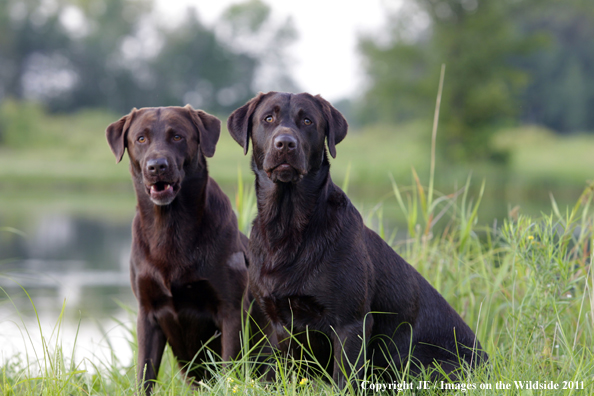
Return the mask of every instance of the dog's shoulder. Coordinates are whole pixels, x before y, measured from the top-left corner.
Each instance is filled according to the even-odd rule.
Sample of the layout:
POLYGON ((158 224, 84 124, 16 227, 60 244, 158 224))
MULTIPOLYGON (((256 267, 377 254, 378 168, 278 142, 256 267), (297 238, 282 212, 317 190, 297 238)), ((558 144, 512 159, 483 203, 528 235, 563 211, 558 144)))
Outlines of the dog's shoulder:
POLYGON ((328 226, 340 226, 340 228, 349 228, 349 234, 359 231, 362 231, 365 227, 363 219, 360 213, 343 190, 334 183, 331 183, 326 190, 323 200, 324 204, 323 208, 329 217, 326 222, 328 226))
POLYGON ((237 222, 235 214, 233 211, 230 199, 223 191, 213 178, 209 176, 206 188, 206 196, 207 201, 205 214, 208 216, 209 222, 216 224, 216 227, 229 227, 233 232, 237 232, 237 222))

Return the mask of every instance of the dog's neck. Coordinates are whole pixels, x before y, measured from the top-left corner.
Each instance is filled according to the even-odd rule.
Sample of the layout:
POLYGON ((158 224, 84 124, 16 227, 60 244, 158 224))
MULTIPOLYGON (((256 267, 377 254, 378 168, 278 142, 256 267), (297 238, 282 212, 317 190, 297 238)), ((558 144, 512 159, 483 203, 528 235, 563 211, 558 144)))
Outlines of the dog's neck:
POLYGON ((267 177, 266 172, 259 170, 254 166, 256 177, 256 189, 258 212, 254 225, 261 232, 271 248, 275 249, 286 249, 291 250, 299 248, 304 234, 318 211, 319 207, 325 203, 322 199, 328 194, 327 190, 333 186, 329 171, 330 164, 325 160, 320 168, 307 174, 302 180, 296 183, 274 183, 267 177))
POLYGON ((168 205, 160 206, 152 202, 141 179, 137 178, 134 186, 137 197, 137 215, 145 230, 150 230, 151 235, 144 235, 150 245, 173 244, 172 248, 183 245, 183 241, 194 234, 194 230, 200 226, 203 220, 206 206, 207 190, 209 179, 206 169, 200 175, 184 178, 181 188, 175 199, 168 205))

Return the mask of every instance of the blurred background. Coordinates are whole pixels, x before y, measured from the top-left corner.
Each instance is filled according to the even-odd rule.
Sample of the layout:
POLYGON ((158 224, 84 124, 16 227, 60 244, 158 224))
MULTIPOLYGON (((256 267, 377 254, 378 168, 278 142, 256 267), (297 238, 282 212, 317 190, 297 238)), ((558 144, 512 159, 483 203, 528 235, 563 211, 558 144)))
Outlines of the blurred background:
MULTIPOLYGON (((431 158, 431 130, 442 63, 446 68, 437 141, 435 186, 439 194, 456 194, 471 176, 470 194, 476 201, 483 179, 486 185, 479 211, 478 222, 491 226, 510 214, 550 212, 552 196, 562 209, 575 203, 594 171, 594 12, 591 0, 370 0, 363 3, 304 0, 298 5, 282 1, 50 0, 4 0, 0 2, 0 288, 0 352, 23 351, 22 323, 35 323, 36 313, 21 285, 28 291, 44 324, 55 325, 65 300, 66 333, 74 335, 80 322, 82 342, 106 343, 106 334, 115 333, 126 343, 121 327, 132 323, 124 308, 137 306, 129 288, 128 256, 135 201, 126 161, 117 166, 104 138, 105 127, 136 107, 192 104, 216 115, 225 123, 227 116, 259 91, 278 90, 319 94, 330 100, 347 118, 351 127, 332 164, 333 180, 348 187, 349 196, 371 224, 401 238, 407 235, 393 190, 393 181, 411 195, 417 174, 421 184, 427 185, 431 158)), ((248 159, 224 129, 214 158, 209 163, 211 174, 235 202, 239 176, 248 186, 253 183, 248 159)))

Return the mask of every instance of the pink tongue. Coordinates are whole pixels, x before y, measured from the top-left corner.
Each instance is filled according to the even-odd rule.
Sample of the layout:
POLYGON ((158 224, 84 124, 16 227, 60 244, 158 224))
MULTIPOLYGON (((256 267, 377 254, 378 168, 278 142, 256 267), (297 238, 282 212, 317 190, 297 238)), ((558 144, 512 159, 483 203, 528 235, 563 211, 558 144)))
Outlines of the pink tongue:
POLYGON ((159 191, 157 190, 155 185, 152 185, 150 189, 150 191, 151 195, 155 193, 163 193, 168 192, 173 189, 171 185, 167 184, 165 184, 165 188, 163 190, 159 191))

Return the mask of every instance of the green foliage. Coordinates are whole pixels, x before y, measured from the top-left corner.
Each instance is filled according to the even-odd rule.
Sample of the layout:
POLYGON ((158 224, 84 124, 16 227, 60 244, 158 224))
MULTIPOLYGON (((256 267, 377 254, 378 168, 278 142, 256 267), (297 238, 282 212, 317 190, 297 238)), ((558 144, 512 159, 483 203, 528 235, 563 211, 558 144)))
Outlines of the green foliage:
POLYGON ((297 39, 297 33, 291 17, 279 21, 271 17, 271 8, 261 0, 249 0, 239 3, 230 5, 223 13, 217 31, 236 52, 249 56, 257 62, 258 66, 252 84, 254 90, 265 92, 270 90, 295 92, 299 90, 291 76, 290 64, 292 60, 288 51, 288 46, 297 39))
MULTIPOLYGON (((276 82, 281 81, 284 87, 295 87, 284 63, 284 51, 277 49, 272 57, 262 52, 247 51, 244 46, 238 46, 233 34, 229 37, 219 34, 244 21, 254 33, 260 33, 272 25, 269 5, 256 1, 233 5, 212 28, 200 22, 196 9, 190 8, 183 21, 174 25, 152 14, 153 0, 68 0, 49 3, 43 0, 9 1, 0 2, 0 62, 0 100, 9 97, 39 101, 52 111, 70 111, 83 108, 106 108, 125 114, 133 107, 141 107, 191 104, 212 112, 227 112, 242 104, 254 94, 253 86, 265 66, 277 70, 276 82)), ((294 40, 294 28, 286 22, 275 34, 257 35, 258 41, 264 48, 282 48, 294 40)), ((235 35, 245 34, 242 30, 235 35)))
MULTIPOLYGON (((202 24, 194 10, 189 11, 183 23, 173 28, 169 26, 160 30, 164 45, 154 60, 149 60, 147 64, 153 86, 147 92, 151 98, 152 105, 179 105, 189 101, 195 108, 205 108, 211 111, 228 111, 249 99, 253 94, 251 87, 256 66, 256 59, 233 51, 218 40, 215 32, 202 24)), ((138 103, 144 103, 140 99, 138 103)))
POLYGON ((367 73, 371 80, 371 85, 365 96, 365 111, 384 120, 397 121, 408 118, 427 117, 431 108, 441 63, 446 64, 447 68, 442 101, 442 142, 439 146, 447 157, 454 160, 478 160, 489 159, 499 162, 506 162, 506 153, 496 149, 490 142, 496 126, 514 119, 517 115, 519 104, 517 93, 527 83, 527 75, 510 61, 515 57, 527 54, 534 45, 532 37, 518 35, 513 16, 527 5, 528 1, 513 2, 505 1, 466 1, 450 0, 437 2, 426 0, 417 0, 400 9, 398 14, 392 16, 388 45, 369 37, 363 38, 360 43, 360 49, 366 61, 367 73), (422 30, 410 28, 414 20, 418 25, 428 20, 428 26, 422 30))
POLYGON ((0 106, 0 123, 3 129, 3 138, 0 145, 25 155, 35 154, 39 156, 39 151, 44 151, 46 161, 58 152, 61 158, 109 158, 101 153, 102 149, 108 148, 105 139, 104 130, 110 123, 118 118, 116 114, 99 110, 84 110, 72 115, 49 115, 46 109, 37 103, 27 102, 23 103, 9 99, 2 102, 0 106))
MULTIPOLYGON (((22 81, 28 63, 32 54, 36 54, 40 57, 44 57, 64 46, 68 41, 68 35, 59 20, 59 13, 51 9, 54 7, 40 8, 40 0, 3 0, 0 4, 0 96, 10 94, 21 98, 24 93, 24 87, 22 81)), ((62 4, 55 4, 58 10, 62 9, 62 4)))
POLYGON ((252 225, 252 221, 255 217, 257 211, 255 191, 253 186, 244 186, 241 169, 238 166, 237 191, 235 198, 235 207, 238 223, 239 230, 249 237, 252 225))
POLYGON ((564 1, 544 0, 517 22, 524 33, 531 34, 539 34, 543 39, 543 44, 539 50, 522 59, 518 59, 517 63, 530 75, 530 81, 522 95, 522 121, 543 124, 550 128, 564 133, 594 130, 594 115, 591 110, 594 99, 594 82, 591 77, 594 66, 594 9, 590 0, 570 0, 564 1))
POLYGON ((233 4, 224 12, 223 19, 228 23, 230 28, 235 36, 253 34, 261 29, 263 24, 269 17, 271 9, 260 0, 252 0, 243 3, 233 4))
POLYGON ((22 148, 27 147, 31 142, 41 138, 47 137, 47 134, 39 134, 36 129, 40 123, 40 119, 44 114, 43 108, 33 103, 25 103, 20 105, 11 99, 3 102, 0 108, 0 143, 5 146, 16 148, 22 148))

